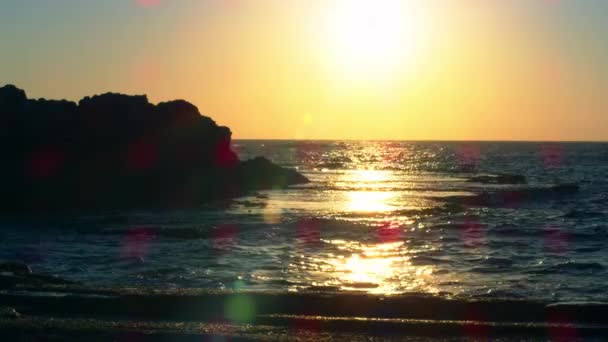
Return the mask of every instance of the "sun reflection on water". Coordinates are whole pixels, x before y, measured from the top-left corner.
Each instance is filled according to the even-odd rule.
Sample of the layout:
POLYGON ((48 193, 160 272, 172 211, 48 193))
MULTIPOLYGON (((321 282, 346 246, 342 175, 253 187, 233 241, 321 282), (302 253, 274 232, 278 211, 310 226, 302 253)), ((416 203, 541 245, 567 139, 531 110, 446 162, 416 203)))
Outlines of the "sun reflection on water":
POLYGON ((357 190, 347 192, 347 205, 346 210, 354 212, 384 212, 396 209, 388 203, 395 198, 395 194, 390 191, 379 191, 386 181, 390 176, 390 172, 374 170, 356 170, 345 177, 344 182, 349 183, 357 190))
POLYGON ((404 242, 393 242, 359 246, 359 251, 346 258, 337 258, 326 260, 333 268, 333 272, 337 277, 342 290, 362 290, 370 293, 387 294, 399 293, 407 289, 419 288, 426 285, 427 280, 432 274, 432 267, 417 267, 412 265, 409 256, 405 254, 404 242))
POLYGON ((377 183, 385 181, 388 178, 387 171, 371 170, 357 170, 353 172, 353 177, 361 182, 373 183, 377 183))
POLYGON ((326 253, 314 256, 303 256, 299 264, 292 264, 299 275, 307 279, 315 289, 334 288, 345 291, 360 291, 375 294, 389 295, 412 291, 430 293, 438 292, 433 286, 434 282, 434 267, 429 265, 423 266, 412 265, 411 256, 404 242, 400 241, 388 243, 364 244, 350 240, 323 240, 324 244, 331 246, 339 251, 338 253, 326 253))
POLYGON ((389 192, 354 191, 348 193, 349 201, 347 207, 348 211, 363 212, 386 212, 394 209, 395 208, 387 203, 394 195, 389 192))
POLYGON ((359 233, 366 241, 357 238, 358 232, 348 232, 348 238, 340 239, 321 239, 321 247, 315 251, 304 250, 291 265, 294 277, 307 284, 314 290, 335 289, 346 291, 361 291, 374 294, 390 295, 411 291, 430 293, 437 293, 434 265, 414 265, 411 260, 419 251, 410 249, 406 233, 411 228, 406 228, 401 217, 395 217, 394 211, 402 208, 397 192, 390 189, 395 174, 391 171, 377 170, 355 170, 343 174, 334 184, 343 190, 338 207, 350 215, 347 219, 357 221, 364 227, 372 230, 359 233), (376 241, 366 240, 370 237, 376 241), (363 214, 360 218, 357 213, 363 214))

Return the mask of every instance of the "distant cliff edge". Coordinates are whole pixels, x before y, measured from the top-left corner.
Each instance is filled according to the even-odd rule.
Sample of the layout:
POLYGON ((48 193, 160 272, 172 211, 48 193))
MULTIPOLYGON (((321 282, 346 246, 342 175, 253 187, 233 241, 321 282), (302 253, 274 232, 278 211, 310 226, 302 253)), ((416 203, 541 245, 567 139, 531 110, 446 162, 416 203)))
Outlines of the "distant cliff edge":
POLYGON ((294 170, 282 168, 263 158, 241 161, 231 148, 231 131, 226 127, 218 126, 211 118, 201 115, 194 105, 182 100, 151 104, 145 96, 134 96, 111 93, 84 98, 77 103, 64 100, 28 99, 24 91, 11 85, 0 87, 0 211, 5 212, 90 209, 185 207, 195 206, 213 200, 240 196, 257 190, 286 187, 290 185, 309 182, 306 178, 294 170))

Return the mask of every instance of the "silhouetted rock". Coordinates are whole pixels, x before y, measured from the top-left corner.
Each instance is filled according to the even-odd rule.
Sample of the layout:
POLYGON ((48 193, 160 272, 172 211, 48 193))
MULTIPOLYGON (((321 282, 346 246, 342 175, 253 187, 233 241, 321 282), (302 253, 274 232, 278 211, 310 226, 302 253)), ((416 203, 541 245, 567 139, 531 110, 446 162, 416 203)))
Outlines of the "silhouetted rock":
POLYGON ((467 195, 446 196, 441 198, 442 201, 464 205, 477 206, 497 207, 508 206, 518 206, 527 202, 544 201, 555 200, 567 196, 574 195, 579 192, 580 186, 574 183, 567 183, 544 187, 530 187, 518 189, 505 189, 490 191, 485 191, 471 196, 467 195))
POLYGON ((274 164, 267 159, 262 157, 256 157, 256 158, 242 162, 238 167, 238 177, 240 180, 243 187, 245 188, 257 190, 275 187, 281 188, 291 184, 298 184, 307 183, 308 179, 293 169, 284 169, 274 164), (260 177, 260 175, 265 175, 265 177, 260 177))
POLYGON ((27 99, 25 91, 18 88, 13 85, 6 85, 0 89, 0 104, 4 110, 12 110, 19 109, 26 103, 27 99))
POLYGON ((0 209, 6 212, 48 210, 148 207, 172 207, 195 206, 211 200, 242 195, 257 190, 286 186, 309 181, 293 170, 281 168, 264 159, 240 162, 231 147, 231 131, 226 127, 218 126, 212 119, 201 115, 197 107, 183 100, 151 104, 146 97, 109 93, 84 98, 77 103, 64 100, 28 99, 24 91, 9 85, 0 88, 0 156, 2 163, 0 170, 0 209))

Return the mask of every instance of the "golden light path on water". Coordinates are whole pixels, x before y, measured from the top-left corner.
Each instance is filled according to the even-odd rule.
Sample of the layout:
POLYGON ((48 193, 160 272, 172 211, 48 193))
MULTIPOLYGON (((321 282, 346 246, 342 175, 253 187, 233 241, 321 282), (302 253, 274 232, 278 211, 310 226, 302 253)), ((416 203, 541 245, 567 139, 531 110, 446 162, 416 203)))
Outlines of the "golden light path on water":
POLYGON ((348 193, 350 200, 347 210, 357 212, 381 212, 388 211, 392 208, 387 202, 392 196, 392 194, 387 192, 361 191, 357 191, 348 193))
POLYGON ((366 190, 357 190, 348 192, 349 201, 346 210, 352 212, 387 212, 396 208, 388 203, 395 197, 395 193, 390 191, 377 191, 382 187, 384 182, 388 179, 389 171, 365 170, 358 170, 347 175, 345 181, 351 183, 356 187, 366 190))
MULTIPOLYGON (((374 214, 375 220, 369 220, 366 224, 373 226, 376 231, 375 241, 347 240, 338 239, 330 240, 321 239, 322 243, 335 253, 323 252, 309 256, 301 255, 302 259, 297 267, 299 271, 309 275, 312 287, 321 289, 329 287, 347 291, 360 291, 376 294, 393 294, 411 291, 430 293, 439 292, 433 286, 434 266, 417 266, 412 264, 412 257, 417 251, 409 249, 404 240, 404 228, 399 223, 391 222, 392 211, 401 208, 397 203, 398 192, 385 189, 387 180, 394 176, 391 171, 360 170, 345 173, 335 182, 349 185, 350 190, 344 193, 345 198, 337 204, 344 212, 352 214, 374 214), (378 215, 385 218, 377 220, 378 215)), ((361 236, 368 235, 371 231, 362 231, 361 236)))

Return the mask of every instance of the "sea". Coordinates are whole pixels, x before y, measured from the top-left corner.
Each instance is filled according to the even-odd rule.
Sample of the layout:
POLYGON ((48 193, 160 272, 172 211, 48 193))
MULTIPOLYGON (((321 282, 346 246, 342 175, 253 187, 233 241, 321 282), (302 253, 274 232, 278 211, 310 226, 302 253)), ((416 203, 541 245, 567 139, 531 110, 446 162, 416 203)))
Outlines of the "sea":
POLYGON ((360 292, 383 295, 424 294, 457 298, 509 298, 554 301, 604 301, 608 299, 608 156, 607 143, 336 141, 234 140, 233 147, 242 160, 261 155, 282 166, 296 169, 311 180, 308 184, 257 192, 249 196, 190 209, 113 211, 39 217, 0 218, 0 260, 27 263, 35 273, 53 275, 90 286, 185 288, 220 290, 236 289, 263 292, 360 292), (579 191, 558 191, 555 186, 566 185, 579 191), (481 197, 483 201, 466 200, 481 197))

